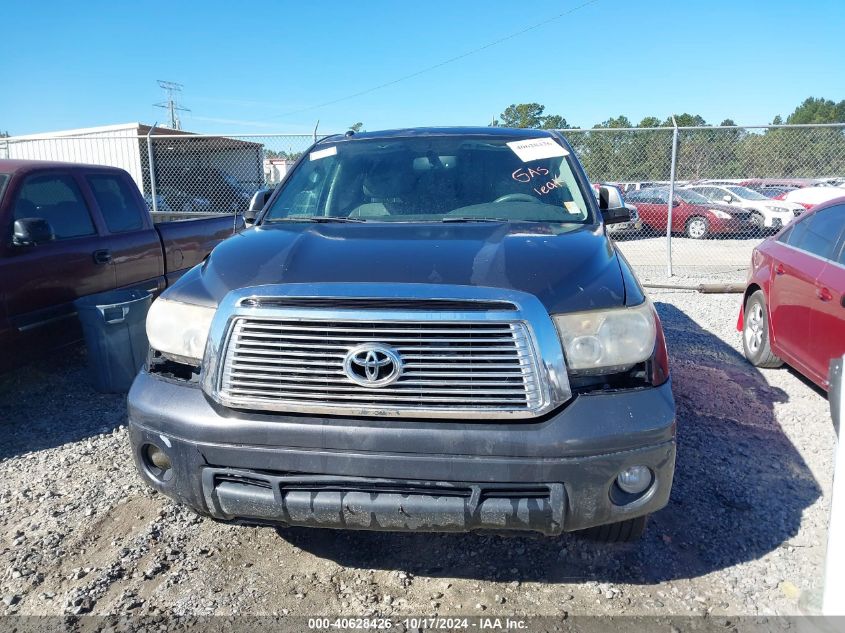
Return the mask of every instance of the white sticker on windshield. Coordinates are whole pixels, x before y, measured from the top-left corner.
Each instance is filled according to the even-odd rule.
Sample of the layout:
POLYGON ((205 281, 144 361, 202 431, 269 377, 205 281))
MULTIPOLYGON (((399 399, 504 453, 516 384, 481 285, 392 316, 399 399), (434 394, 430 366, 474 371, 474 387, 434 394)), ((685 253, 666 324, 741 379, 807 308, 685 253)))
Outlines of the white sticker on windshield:
POLYGON ((537 138, 518 141, 508 142, 507 145, 523 162, 528 162, 541 159, 566 156, 570 153, 552 138, 537 138))
POLYGON ((337 155, 337 146, 333 146, 328 148, 316 151, 310 153, 309 157, 311 161, 317 160, 331 156, 337 155))

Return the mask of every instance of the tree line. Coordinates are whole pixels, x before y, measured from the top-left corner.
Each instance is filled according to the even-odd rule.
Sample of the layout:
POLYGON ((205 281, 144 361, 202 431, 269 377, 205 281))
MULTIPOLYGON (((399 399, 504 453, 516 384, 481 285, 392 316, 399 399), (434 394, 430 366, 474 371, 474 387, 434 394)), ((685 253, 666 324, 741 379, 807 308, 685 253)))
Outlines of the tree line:
MULTIPOLYGON (((704 178, 805 177, 845 176, 845 128, 788 128, 750 129, 737 126, 732 119, 724 119, 716 127, 709 124, 701 115, 683 113, 675 116, 678 127, 700 127, 704 129, 680 130, 677 150, 676 179, 693 180, 704 178)), ((635 124, 626 116, 611 117, 587 130, 575 131, 563 115, 546 113, 546 107, 536 102, 509 105, 490 125, 507 127, 569 130, 566 135, 593 180, 612 181, 660 181, 670 179, 672 129, 653 129, 673 127, 672 117, 660 118, 650 115, 635 124)), ((777 115, 772 121, 773 125, 845 123, 845 102, 809 97, 784 119, 777 115)), ((295 160, 302 152, 265 149, 265 157, 295 160)), ((358 122, 348 127, 356 132, 363 130, 363 123, 358 122)))
MULTIPOLYGON (((684 113, 674 117, 679 127, 711 127, 713 129, 681 130, 678 137, 676 179, 767 177, 813 177, 845 175, 845 130, 841 128, 787 128, 751 129, 739 127, 730 119, 723 120, 718 128, 711 126, 701 115, 684 113)), ((651 128, 673 126, 672 118, 645 117, 636 125, 623 115, 602 122, 585 131, 566 132, 566 136, 581 159, 591 179, 614 181, 668 180, 670 173, 673 130, 656 130, 651 128)), ((573 130, 563 116, 546 113, 544 105, 535 103, 509 105, 491 125, 522 128, 573 130)), ((839 102, 811 97, 802 102, 785 120, 788 125, 807 124, 845 123, 845 99, 839 102)), ((778 116, 771 121, 774 126, 784 124, 782 117, 778 116)))

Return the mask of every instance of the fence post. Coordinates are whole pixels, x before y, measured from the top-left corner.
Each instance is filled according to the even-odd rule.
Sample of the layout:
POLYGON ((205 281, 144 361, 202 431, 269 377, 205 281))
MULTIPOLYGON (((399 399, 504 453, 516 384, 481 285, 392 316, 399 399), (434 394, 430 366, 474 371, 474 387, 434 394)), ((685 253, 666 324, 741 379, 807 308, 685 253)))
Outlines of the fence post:
POLYGON ((152 144, 151 135, 157 125, 156 121, 150 128, 147 135, 147 147, 149 168, 151 196, 152 200, 152 213, 158 213, 157 202, 157 197, 155 177, 154 154, 152 144))
POLYGON ((678 136, 678 127, 673 114, 672 119, 673 129, 669 189, 667 208, 667 227, 666 231, 667 249, 667 273, 668 277, 673 277, 672 258, 672 220, 675 182, 678 136))

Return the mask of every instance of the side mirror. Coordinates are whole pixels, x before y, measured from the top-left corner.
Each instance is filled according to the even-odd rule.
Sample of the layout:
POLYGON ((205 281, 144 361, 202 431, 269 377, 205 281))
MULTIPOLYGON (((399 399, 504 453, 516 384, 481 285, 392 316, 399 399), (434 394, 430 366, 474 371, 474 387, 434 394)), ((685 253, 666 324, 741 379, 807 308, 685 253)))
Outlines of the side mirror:
POLYGON ((53 241, 56 237, 50 224, 45 219, 39 218, 22 218, 15 220, 13 227, 13 236, 12 243, 16 246, 33 246, 42 243, 53 241))
POLYGON ((631 209, 623 206, 610 209, 602 209, 602 215, 605 225, 617 224, 631 221, 632 217, 631 209))
POLYGON ((724 195, 722 199, 726 202, 729 203, 731 203, 733 199, 731 195, 727 194, 725 195, 724 195))
POLYGON ((675 198, 674 200, 673 198, 672 205, 673 207, 677 207, 681 205, 681 201, 679 198, 675 198))
POLYGON ((256 218, 266 204, 273 192, 272 188, 258 190, 252 197, 248 208, 244 214, 244 222, 247 224, 254 224, 256 218))
POLYGON ((624 207, 624 201, 621 193, 618 188, 613 186, 601 185, 598 192, 599 206, 602 211, 609 209, 624 207))
POLYGON ((632 216, 631 210, 625 207, 625 203, 619 188, 612 186, 603 185, 599 187, 599 206, 601 210, 603 219, 605 225, 616 224, 630 221, 632 216))

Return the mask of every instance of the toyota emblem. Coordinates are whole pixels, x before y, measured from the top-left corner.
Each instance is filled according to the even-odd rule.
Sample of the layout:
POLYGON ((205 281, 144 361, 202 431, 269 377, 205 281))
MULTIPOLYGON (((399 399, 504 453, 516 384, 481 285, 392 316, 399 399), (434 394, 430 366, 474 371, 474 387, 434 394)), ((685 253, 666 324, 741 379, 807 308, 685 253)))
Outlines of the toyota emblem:
POLYGON ((355 347, 348 352, 344 360, 343 366, 346 376, 358 385, 370 388, 377 388, 384 387, 393 383, 398 379, 402 371, 402 362, 398 353, 389 347, 378 344, 366 344, 355 347))

